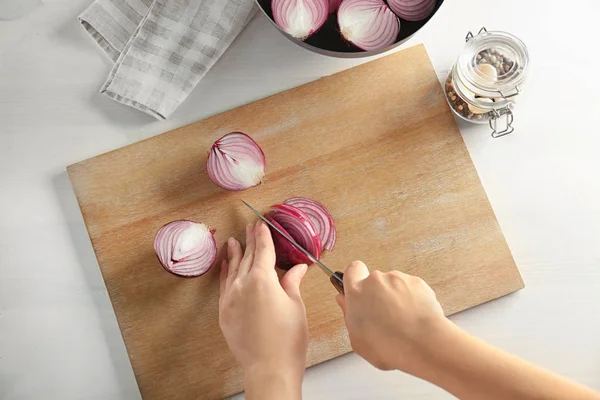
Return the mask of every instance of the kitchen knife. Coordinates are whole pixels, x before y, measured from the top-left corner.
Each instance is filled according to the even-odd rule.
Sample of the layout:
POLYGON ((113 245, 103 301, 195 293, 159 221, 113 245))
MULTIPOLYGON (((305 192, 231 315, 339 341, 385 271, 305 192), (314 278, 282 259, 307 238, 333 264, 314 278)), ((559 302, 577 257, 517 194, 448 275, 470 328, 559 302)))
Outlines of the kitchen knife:
POLYGON ((338 271, 334 272, 323 263, 317 259, 309 252, 301 246, 288 234, 284 232, 276 226, 259 212, 242 199, 241 201, 245 205, 263 221, 289 241, 294 246, 308 257, 312 261, 321 267, 321 268, 329 277, 332 284, 340 294, 344 294, 343 277, 343 273, 338 271))

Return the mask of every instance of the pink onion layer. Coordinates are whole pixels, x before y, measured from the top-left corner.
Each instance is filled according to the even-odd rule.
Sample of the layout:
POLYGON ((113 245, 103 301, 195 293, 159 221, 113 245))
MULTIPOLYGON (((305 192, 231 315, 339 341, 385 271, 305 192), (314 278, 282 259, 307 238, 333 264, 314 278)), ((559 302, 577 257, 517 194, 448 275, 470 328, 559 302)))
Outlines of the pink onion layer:
POLYGON ((261 183, 265 175, 265 166, 266 162, 264 154, 259 145, 249 136, 241 132, 232 132, 217 140, 212 146, 208 154, 206 166, 209 177, 214 183, 225 190, 236 191, 244 190, 261 183))
POLYGON ((338 11, 338 22, 341 34, 347 40, 363 50, 374 50, 384 48, 394 43, 397 39, 400 27, 400 22, 397 17, 382 0, 343 0, 338 11))
POLYGON ((274 22, 285 32, 297 39, 304 40, 318 30, 326 21, 329 14, 330 6, 330 0, 272 0, 271 6, 274 22))
POLYGON ((336 12, 337 11, 342 0, 329 0, 329 13, 331 14, 336 12))
POLYGON ((193 277, 202 275, 209 271, 216 259, 217 255, 217 246, 212 231, 204 224, 186 220, 177 220, 169 223, 160 228, 155 237, 154 242, 154 249, 160 263, 167 271, 180 276, 189 277, 193 277))
POLYGON ((299 197, 295 197, 284 201, 284 204, 293 206, 302 211, 311 219, 317 230, 322 246, 322 250, 332 251, 335 245, 336 239, 336 230, 333 218, 325 206, 318 202, 307 198, 299 197))
POLYGON ((388 3, 392 11, 401 18, 408 21, 419 21, 425 19, 434 11, 436 4, 436 0, 388 0, 388 3))

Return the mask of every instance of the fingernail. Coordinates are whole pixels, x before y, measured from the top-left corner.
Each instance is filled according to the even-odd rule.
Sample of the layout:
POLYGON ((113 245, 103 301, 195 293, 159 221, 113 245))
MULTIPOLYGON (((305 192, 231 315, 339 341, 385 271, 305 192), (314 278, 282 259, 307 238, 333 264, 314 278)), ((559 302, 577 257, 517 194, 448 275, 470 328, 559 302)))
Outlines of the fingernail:
POLYGON ((308 266, 307 264, 299 264, 298 268, 302 271, 303 270, 307 270, 308 266))
POLYGON ((235 240, 233 237, 229 237, 228 242, 228 247, 231 248, 234 246, 235 240))
POLYGON ((258 220, 256 223, 256 228, 258 228, 262 225, 263 221, 262 220, 258 220))
POLYGON ((248 224, 246 229, 248 233, 254 232, 253 231, 254 229, 254 225, 252 224, 248 224))

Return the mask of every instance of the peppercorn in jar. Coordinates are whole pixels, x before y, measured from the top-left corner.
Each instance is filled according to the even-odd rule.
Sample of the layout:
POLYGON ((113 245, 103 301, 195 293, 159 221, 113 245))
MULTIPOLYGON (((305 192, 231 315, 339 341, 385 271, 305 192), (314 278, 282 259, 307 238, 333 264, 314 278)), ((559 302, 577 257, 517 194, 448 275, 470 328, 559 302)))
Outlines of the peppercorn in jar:
POLYGON ((492 131, 492 137, 499 137, 513 132, 513 111, 516 97, 520 93, 527 74, 529 59, 527 48, 521 40, 509 33, 498 31, 488 31, 483 27, 475 37, 470 31, 466 38, 467 43, 448 75, 444 83, 444 91, 448 102, 453 112, 460 118, 469 122, 478 123, 488 123, 492 131))

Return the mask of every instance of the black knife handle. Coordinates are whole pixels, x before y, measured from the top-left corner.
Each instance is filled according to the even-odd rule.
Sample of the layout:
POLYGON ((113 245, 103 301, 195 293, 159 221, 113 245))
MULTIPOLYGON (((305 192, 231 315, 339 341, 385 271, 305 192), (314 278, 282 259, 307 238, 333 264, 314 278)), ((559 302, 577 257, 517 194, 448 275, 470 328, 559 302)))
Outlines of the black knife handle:
POLYGON ((330 277, 330 281, 335 288, 340 294, 344 295, 344 288, 343 284, 344 274, 341 272, 337 271, 330 277))

